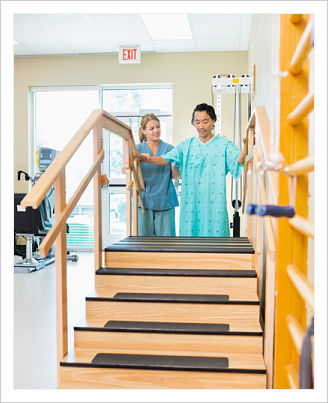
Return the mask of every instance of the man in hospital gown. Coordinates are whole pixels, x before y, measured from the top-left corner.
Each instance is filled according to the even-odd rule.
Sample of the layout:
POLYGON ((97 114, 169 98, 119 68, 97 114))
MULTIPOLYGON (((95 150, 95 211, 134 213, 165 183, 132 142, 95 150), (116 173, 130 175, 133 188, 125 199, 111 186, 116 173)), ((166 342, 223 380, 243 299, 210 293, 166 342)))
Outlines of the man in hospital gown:
POLYGON ((198 132, 198 136, 186 139, 180 143, 173 149, 160 157, 151 157, 147 154, 138 155, 139 161, 159 165, 165 165, 169 163, 180 168, 182 181, 181 188, 180 227, 179 236, 204 236, 226 237, 230 236, 228 215, 226 201, 226 176, 228 172, 236 179, 240 176, 246 156, 246 142, 242 151, 235 147, 231 141, 222 136, 214 135, 212 131, 216 120, 215 112, 212 106, 205 104, 201 104, 196 106, 192 116, 192 123, 198 132))

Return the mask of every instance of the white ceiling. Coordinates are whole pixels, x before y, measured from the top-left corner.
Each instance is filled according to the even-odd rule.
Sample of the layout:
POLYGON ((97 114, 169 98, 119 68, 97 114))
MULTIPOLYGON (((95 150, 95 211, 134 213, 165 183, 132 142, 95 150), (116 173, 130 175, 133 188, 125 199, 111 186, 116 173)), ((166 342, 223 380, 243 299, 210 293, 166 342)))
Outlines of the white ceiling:
POLYGON ((141 52, 190 52, 213 51, 247 51, 252 18, 252 14, 187 14, 192 34, 192 39, 186 40, 152 40, 142 19, 140 14, 14 14, 14 39, 19 43, 14 46, 14 56, 58 55, 79 54, 104 54, 117 53, 120 46, 140 46, 141 52))

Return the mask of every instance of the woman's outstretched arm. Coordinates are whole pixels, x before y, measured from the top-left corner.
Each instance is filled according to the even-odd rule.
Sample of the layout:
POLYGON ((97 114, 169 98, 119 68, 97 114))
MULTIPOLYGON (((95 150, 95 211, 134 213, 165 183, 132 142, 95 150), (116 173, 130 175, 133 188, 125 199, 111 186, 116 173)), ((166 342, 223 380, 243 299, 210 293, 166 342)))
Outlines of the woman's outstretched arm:
POLYGON ((165 159, 160 156, 158 156, 152 157, 148 154, 137 153, 134 157, 134 159, 140 160, 138 161, 142 163, 146 162, 151 164, 154 165, 164 166, 170 164, 165 159))

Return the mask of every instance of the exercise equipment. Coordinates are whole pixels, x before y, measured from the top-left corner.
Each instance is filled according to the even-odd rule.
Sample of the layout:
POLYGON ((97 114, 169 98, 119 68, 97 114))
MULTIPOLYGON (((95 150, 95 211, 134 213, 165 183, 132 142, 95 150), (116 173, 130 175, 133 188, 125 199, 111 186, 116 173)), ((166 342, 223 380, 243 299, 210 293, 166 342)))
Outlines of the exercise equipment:
MULTIPOLYGON (((14 272, 29 272, 41 269, 55 261, 53 247, 49 252, 45 258, 41 258, 37 250, 41 239, 46 236, 53 223, 54 213, 54 188, 52 187, 47 194, 37 209, 33 209, 29 207, 25 209, 20 206, 21 200, 25 197, 25 193, 15 193, 14 198, 14 246, 15 254, 24 258, 14 264, 14 272), (16 236, 21 236, 26 239, 25 253, 16 242, 16 236)), ((56 156, 58 153, 56 150, 44 147, 41 147, 36 153, 36 159, 39 170, 33 178, 26 172, 21 170, 17 172, 17 178, 20 182, 23 173, 25 181, 31 181, 33 185, 35 184, 56 156)), ((74 262, 78 262, 78 256, 67 253, 67 260, 74 262)))
MULTIPOLYGON (((220 75, 213 76, 212 81, 212 104, 214 104, 214 96, 216 96, 216 112, 217 116, 216 129, 216 134, 221 135, 222 131, 222 94, 234 94, 235 99, 234 110, 234 133, 233 142, 235 146, 241 149, 243 145, 241 131, 241 94, 248 94, 247 107, 249 120, 251 113, 251 95, 253 84, 253 78, 247 75, 242 75, 240 78, 230 74, 226 76, 220 75)), ((238 195, 242 195, 242 181, 232 178, 231 187, 231 202, 234 210, 233 221, 230 226, 233 230, 233 237, 240 237, 240 222, 239 209, 241 206, 241 202, 238 195)))
POLYGON ((263 178, 264 174, 268 171, 274 171, 282 173, 288 176, 288 181, 289 205, 270 205, 262 203, 261 192, 259 193, 260 199, 260 205, 252 204, 247 204, 246 213, 249 215, 253 215, 255 214, 262 217, 266 216, 270 216, 278 218, 283 217, 290 218, 294 217, 295 213, 295 208, 296 186, 297 177, 290 172, 288 165, 283 162, 281 156, 279 155, 269 160, 265 160, 256 167, 259 171, 259 185, 262 190, 264 182, 263 178))

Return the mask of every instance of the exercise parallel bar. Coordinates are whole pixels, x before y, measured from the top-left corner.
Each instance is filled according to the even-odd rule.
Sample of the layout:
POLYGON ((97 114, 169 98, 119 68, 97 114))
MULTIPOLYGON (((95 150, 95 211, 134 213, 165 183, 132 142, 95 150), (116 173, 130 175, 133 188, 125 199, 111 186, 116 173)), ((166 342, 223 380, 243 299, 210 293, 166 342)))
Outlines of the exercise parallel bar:
POLYGON ((313 239, 314 239, 314 224, 310 221, 298 215, 295 215, 294 217, 288 220, 289 224, 295 229, 307 236, 313 239))
POLYGON ((288 314, 286 318, 288 330, 295 346, 298 354, 299 356, 301 353, 302 345, 305 334, 305 333, 302 327, 294 314, 288 314))
POLYGON ((300 103, 287 117, 287 121, 290 125, 294 126, 301 123, 304 118, 314 109, 314 95, 310 93, 308 93, 303 99, 300 103))
POLYGON ((312 48, 312 38, 313 24, 311 20, 310 20, 306 27, 300 40, 297 46, 289 66, 288 71, 293 75, 299 74, 302 70, 303 64, 307 58, 312 48))
POLYGON ((308 281, 305 275, 301 271, 295 264, 287 265, 287 274, 297 290, 299 294, 307 305, 309 306, 312 312, 314 312, 314 289, 312 285, 308 281))
POLYGON ((288 172, 292 175, 296 175, 297 176, 307 174, 313 171, 314 169, 314 158, 313 156, 309 156, 305 158, 300 160, 289 166, 288 172))

